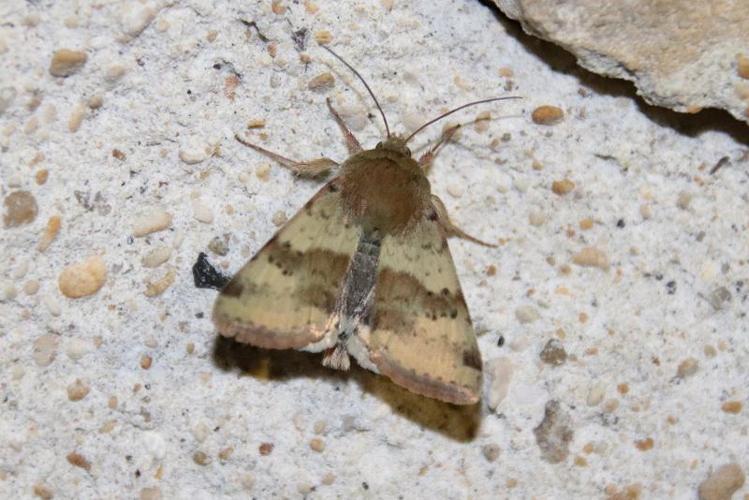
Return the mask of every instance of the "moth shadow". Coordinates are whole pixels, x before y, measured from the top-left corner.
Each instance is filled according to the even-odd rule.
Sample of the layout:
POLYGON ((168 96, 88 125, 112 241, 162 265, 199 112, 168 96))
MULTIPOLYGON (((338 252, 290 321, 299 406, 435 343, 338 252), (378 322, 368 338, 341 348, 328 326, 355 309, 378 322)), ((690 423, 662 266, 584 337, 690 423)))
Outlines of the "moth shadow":
POLYGON ((329 369, 321 365, 321 354, 289 350, 268 350, 254 347, 220 336, 216 336, 211 357, 218 368, 227 371, 238 369, 250 376, 271 381, 281 381, 297 378, 307 378, 333 385, 352 379, 366 392, 388 404, 394 412, 423 427, 430 429, 456 441, 469 442, 476 437, 481 418, 481 405, 458 406, 420 396, 398 386, 384 377, 361 368, 354 361, 349 372, 329 369))

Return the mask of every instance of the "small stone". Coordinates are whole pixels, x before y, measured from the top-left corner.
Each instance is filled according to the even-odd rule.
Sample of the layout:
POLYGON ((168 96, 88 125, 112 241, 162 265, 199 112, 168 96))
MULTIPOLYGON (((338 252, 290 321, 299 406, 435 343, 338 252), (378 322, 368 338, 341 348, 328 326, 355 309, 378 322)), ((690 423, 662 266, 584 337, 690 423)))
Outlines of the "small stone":
POLYGON ((334 484, 336 478, 335 476, 332 472, 328 472, 323 476, 322 480, 322 484, 326 485, 327 486, 334 484))
POLYGON ((203 466, 210 464, 212 460, 210 456, 208 456, 205 452, 201 451, 196 451, 193 455, 193 459, 196 464, 203 466))
POLYGON ((35 280, 31 280, 27 282, 26 282, 23 287, 24 293, 25 293, 30 296, 35 295, 38 291, 40 287, 39 281, 35 280))
POLYGON ((560 180, 552 182, 552 192, 556 194, 561 196, 565 195, 569 193, 575 189, 575 183, 567 178, 560 180))
POLYGON ((150 250, 141 260, 143 266, 149 268, 154 268, 159 266, 169 260, 172 251, 170 247, 166 246, 160 246, 150 250))
POLYGON ((749 79, 749 58, 743 54, 739 54, 737 57, 737 72, 738 76, 744 79, 749 79))
POLYGON ((213 223, 214 219, 214 215, 212 209, 200 199, 193 199, 192 203, 193 215, 195 219, 202 223, 209 224, 213 223))
POLYGON ((311 439, 309 445, 312 450, 317 452, 319 453, 323 452, 325 448, 325 444, 323 440, 320 438, 314 437, 316 438, 311 439))
POLYGON ((739 401, 725 401, 721 406, 721 410, 726 413, 737 414, 741 412, 742 408, 742 403, 739 401))
POLYGON ((71 359, 75 361, 79 360, 92 350, 91 343, 78 338, 73 338, 68 340, 65 347, 65 352, 67 356, 71 359))
POLYGON ((678 195, 676 204, 678 208, 684 210, 688 210, 693 196, 689 193, 681 191, 678 195))
POLYGON ((554 366, 559 366, 565 363, 567 358, 567 354, 563 346, 559 340, 555 339, 551 339, 546 344, 540 353, 539 358, 545 363, 554 366))
POLYGON ((529 223, 533 226, 541 226, 545 221, 545 217, 544 213, 538 210, 534 210, 529 213, 528 219, 529 223))
POLYGON ((7 301, 15 299, 18 293, 16 288, 12 281, 0 281, 0 301, 7 301))
POLYGON ((447 186, 447 191, 451 196, 455 198, 461 198, 465 191, 465 187, 460 184, 452 183, 447 186))
POLYGON ((120 150, 116 148, 114 148, 111 153, 112 157, 118 160, 123 161, 126 159, 126 154, 120 150))
POLYGON ((108 67, 104 75, 104 79, 110 84, 115 83, 119 80, 125 75, 127 71, 125 67, 119 64, 114 64, 108 67))
POLYGON ((735 463, 730 463, 722 466, 715 470, 699 485, 698 494, 700 500, 731 500, 734 493, 744 485, 745 479, 745 474, 739 465, 735 463))
POLYGON ((174 282, 176 278, 176 271, 171 267, 162 278, 152 282, 150 281, 146 283, 146 289, 144 293, 147 297, 155 297, 160 295, 166 291, 174 282))
POLYGON ((141 356, 140 362, 140 366, 142 369, 149 370, 152 365, 153 360, 151 356, 145 354, 141 356))
POLYGON ((72 465, 82 468, 90 472, 91 467, 91 463, 82 455, 76 452, 70 452, 66 457, 67 461, 72 465))
POLYGON ((282 15, 286 12, 286 8, 283 4, 281 0, 272 0, 271 5, 271 10, 274 14, 278 15, 282 15))
POLYGON ((654 445, 654 441, 652 438, 648 437, 646 438, 641 440, 635 441, 635 445, 639 451, 648 451, 652 449, 654 445))
POLYGON ((495 462, 499 456, 501 451, 500 447, 496 444, 487 444, 482 447, 482 453, 488 462, 495 462))
POLYGON ((161 491, 159 487, 147 487, 141 489, 139 500, 161 500, 162 496, 161 491))
POLYGON ((317 43, 321 45, 325 45, 329 44, 332 40, 333 36, 331 32, 327 30, 319 30, 314 33, 314 38, 317 43))
POLYGON ((335 79, 333 75, 329 72, 325 72, 318 75, 311 79, 308 84, 308 89, 316 91, 324 91, 332 88, 335 84, 335 79))
POLYGON ((247 126, 248 129, 253 129, 264 128, 266 124, 266 123, 265 119, 260 118, 256 118, 248 121, 247 126))
POLYGON ((710 292, 707 298, 708 301, 715 311, 720 310, 732 300, 732 294, 725 286, 721 286, 716 288, 710 292))
POLYGON ((56 317, 60 315, 62 311, 60 306, 57 300, 51 295, 45 295, 42 299, 42 301, 45 305, 49 311, 51 315, 56 317))
POLYGON ((285 212, 279 210, 275 213, 274 214, 272 218, 272 221, 275 226, 279 227, 286 223, 288 219, 285 213, 285 212))
POLYGON ((543 421, 534 429, 534 434, 541 453, 542 458, 549 463, 559 463, 565 460, 569 453, 569 445, 575 435, 571 427, 571 420, 558 401, 554 400, 550 400, 545 407, 545 412, 543 421))
POLYGON ((699 367, 699 363, 697 359, 691 357, 682 361, 679 365, 677 369, 677 377, 683 379, 692 376, 697 372, 699 367))
POLYGON ((160 208, 152 208, 136 218, 133 224, 133 236, 140 237, 163 230, 171 226, 172 220, 172 215, 160 208))
POLYGON ((591 388, 586 399, 586 404, 589 406, 596 406, 601 403, 605 395, 605 388, 602 384, 598 383, 591 388))
POLYGON ((53 499, 54 495, 52 489, 46 485, 42 484, 35 484, 33 487, 33 493, 38 497, 44 500, 49 500, 53 499))
POLYGON ((35 198, 29 191, 14 191, 7 195, 4 200, 5 212, 3 216, 4 228, 12 228, 31 223, 36 219, 38 212, 38 206, 35 198))
POLYGON ((234 451, 234 447, 226 447, 219 451, 218 456, 221 461, 228 461, 234 451))
POLYGON ((69 401, 79 401, 83 399, 87 396, 90 391, 89 385, 85 382, 77 378, 74 382, 67 386, 67 393, 69 401))
POLYGON ((49 68, 50 74, 57 77, 68 77, 80 70, 87 60, 86 52, 67 49, 61 49, 54 52, 49 68))
POLYGON ((607 255, 602 251, 593 247, 585 247, 577 253, 573 255, 572 260, 573 263, 583 267, 596 267, 602 269, 608 269, 609 265, 609 260, 607 255))
POLYGON ((41 169, 36 172, 35 177, 35 182, 39 185, 43 185, 47 182, 49 175, 49 171, 46 169, 41 169))
POLYGON ((564 117, 564 111, 558 107, 549 105, 543 105, 534 109, 532 113, 532 119, 534 123, 544 125, 553 125, 561 122, 564 117))
POLYGON ((103 286, 106 281, 107 275, 107 268, 101 256, 95 255, 82 262, 68 266, 63 270, 58 279, 58 285, 61 292, 68 298, 79 298, 89 296, 95 293, 103 286))
POLYGON ((272 443, 264 442, 266 443, 262 443, 259 447, 259 451, 260 455, 265 456, 269 455, 273 450, 274 446, 272 443))
POLYGON ((58 336, 53 334, 45 334, 36 339, 33 344, 33 351, 32 356, 36 364, 40 367, 45 367, 50 365, 56 356, 59 340, 58 336))
POLYGON ((485 370, 486 375, 489 381, 489 388, 487 402, 488 407, 492 410, 496 410, 507 395, 514 371, 513 365, 509 358, 505 357, 501 357, 493 360, 486 363, 485 370))
POLYGON ((145 4, 141 4, 137 2, 126 3, 128 9, 121 18, 121 23, 124 34, 131 38, 139 36, 152 21, 155 17, 156 13, 155 9, 151 5, 145 4))
POLYGON ((204 161, 211 156, 212 152, 212 148, 208 146, 195 146, 188 149, 184 149, 179 151, 179 157, 185 164, 192 165, 200 163, 204 161))
POLYGON ((100 94, 95 94, 89 98, 86 104, 90 109, 95 110, 101 108, 103 105, 103 96, 100 94))
POLYGON ((46 251, 59 233, 61 226, 61 216, 56 215, 49 218, 44 232, 37 245, 37 249, 40 253, 46 251))
POLYGON ((515 314, 516 318, 520 323, 525 324, 531 323, 536 321, 540 319, 540 315, 538 311, 534 306, 528 305, 516 307, 515 314))
POLYGON ((223 237, 215 236, 208 245, 208 249, 217 255, 223 256, 227 255, 229 251, 228 242, 228 234, 223 237))
POLYGON ((323 434, 326 430, 327 426, 326 422, 323 420, 319 420, 314 423, 313 427, 313 431, 314 433, 319 435, 323 434))
POLYGON ((83 103, 80 103, 75 106, 71 112, 70 117, 68 123, 68 130, 73 133, 77 132, 82 122, 86 115, 87 109, 83 103))

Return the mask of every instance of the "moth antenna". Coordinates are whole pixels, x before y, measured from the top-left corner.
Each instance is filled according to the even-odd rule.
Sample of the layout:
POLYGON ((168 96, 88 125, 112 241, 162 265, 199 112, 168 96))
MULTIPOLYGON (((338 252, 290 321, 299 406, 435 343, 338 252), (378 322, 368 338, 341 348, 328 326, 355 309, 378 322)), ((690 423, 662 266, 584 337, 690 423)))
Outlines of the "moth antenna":
POLYGON ((404 144, 409 142, 415 135, 434 123, 456 112, 471 106, 497 101, 506 100, 523 99, 519 96, 505 96, 474 101, 460 106, 442 114, 435 118, 427 122, 418 128, 405 139, 404 144))
POLYGON ((319 45, 330 53, 340 61, 357 76, 364 86, 374 101, 382 117, 386 130, 387 137, 390 138, 390 132, 389 125, 384 112, 379 103, 373 92, 367 83, 358 71, 335 52, 331 49, 324 45, 319 45))

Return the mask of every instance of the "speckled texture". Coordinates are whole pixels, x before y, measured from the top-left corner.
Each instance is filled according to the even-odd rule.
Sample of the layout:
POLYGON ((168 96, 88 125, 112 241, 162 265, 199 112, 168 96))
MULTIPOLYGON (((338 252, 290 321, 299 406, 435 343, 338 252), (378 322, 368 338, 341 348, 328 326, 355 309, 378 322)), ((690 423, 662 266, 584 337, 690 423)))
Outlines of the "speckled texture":
MULTIPOLYGON (((39 208, 35 219, 0 231, 0 497, 128 498, 289 497, 446 498, 616 496, 695 498, 699 484, 719 470, 749 471, 747 308, 748 128, 724 114, 677 115, 644 106, 629 86, 590 76, 558 49, 525 37, 518 27, 487 6, 473 1, 288 2, 219 2, 150 3, 14 2, 0 4, 0 197, 28 190, 39 208), (237 269, 318 187, 298 179, 232 139, 236 131, 292 158, 345 157, 345 146, 323 100, 329 95, 362 142, 372 146, 384 130, 361 86, 345 68, 313 43, 325 39, 367 77, 397 131, 411 129, 441 110, 470 100, 511 93, 526 99, 476 108, 454 117, 454 124, 490 110, 493 120, 468 127, 441 153, 431 173, 434 191, 443 197, 454 221, 479 238, 502 243, 496 250, 454 240, 451 245, 487 368, 484 405, 460 409, 415 396, 362 369, 344 375, 321 368, 318 355, 238 349, 217 340, 209 316, 216 291, 195 288, 191 268, 201 252, 227 273, 237 269), (91 296, 71 300, 57 286, 62 270, 97 255, 106 263, 106 284, 91 296), (66 78, 48 73, 55 50, 86 51, 86 62, 66 78), (534 124, 530 114, 542 104, 562 108, 565 117, 556 124, 534 124), (313 78, 330 71, 334 87, 308 88, 313 78), (310 33, 304 45, 293 33, 304 28, 310 33)), ((439 135, 439 125, 422 134, 416 147, 439 135)), ((749 494, 745 485, 733 497, 749 494)))

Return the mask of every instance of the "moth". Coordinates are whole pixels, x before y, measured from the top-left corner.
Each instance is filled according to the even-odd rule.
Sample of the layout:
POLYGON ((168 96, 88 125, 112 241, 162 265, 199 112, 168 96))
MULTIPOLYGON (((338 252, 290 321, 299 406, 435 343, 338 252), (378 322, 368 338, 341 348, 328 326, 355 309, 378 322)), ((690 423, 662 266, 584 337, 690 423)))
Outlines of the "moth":
POLYGON ((328 108, 344 135, 350 157, 341 164, 325 157, 306 162, 292 160, 236 136, 239 142, 271 158, 301 176, 316 177, 338 166, 338 175, 324 185, 230 280, 215 300, 212 318, 219 333, 236 341, 267 349, 294 349, 323 353, 322 364, 333 369, 348 370, 352 356, 360 366, 390 378, 394 383, 421 395, 462 406, 479 402, 482 379, 482 361, 475 334, 447 241, 452 235, 490 246, 472 237, 450 222, 443 202, 432 193, 426 173, 441 146, 448 142, 458 127, 448 128, 436 143, 416 160, 407 146, 414 135, 441 118, 468 106, 515 97, 501 97, 468 103, 434 118, 406 137, 391 133, 384 111, 361 74, 328 47, 323 47, 350 69, 364 85, 377 107, 385 125, 386 137, 372 149, 364 149, 327 98, 328 108))

